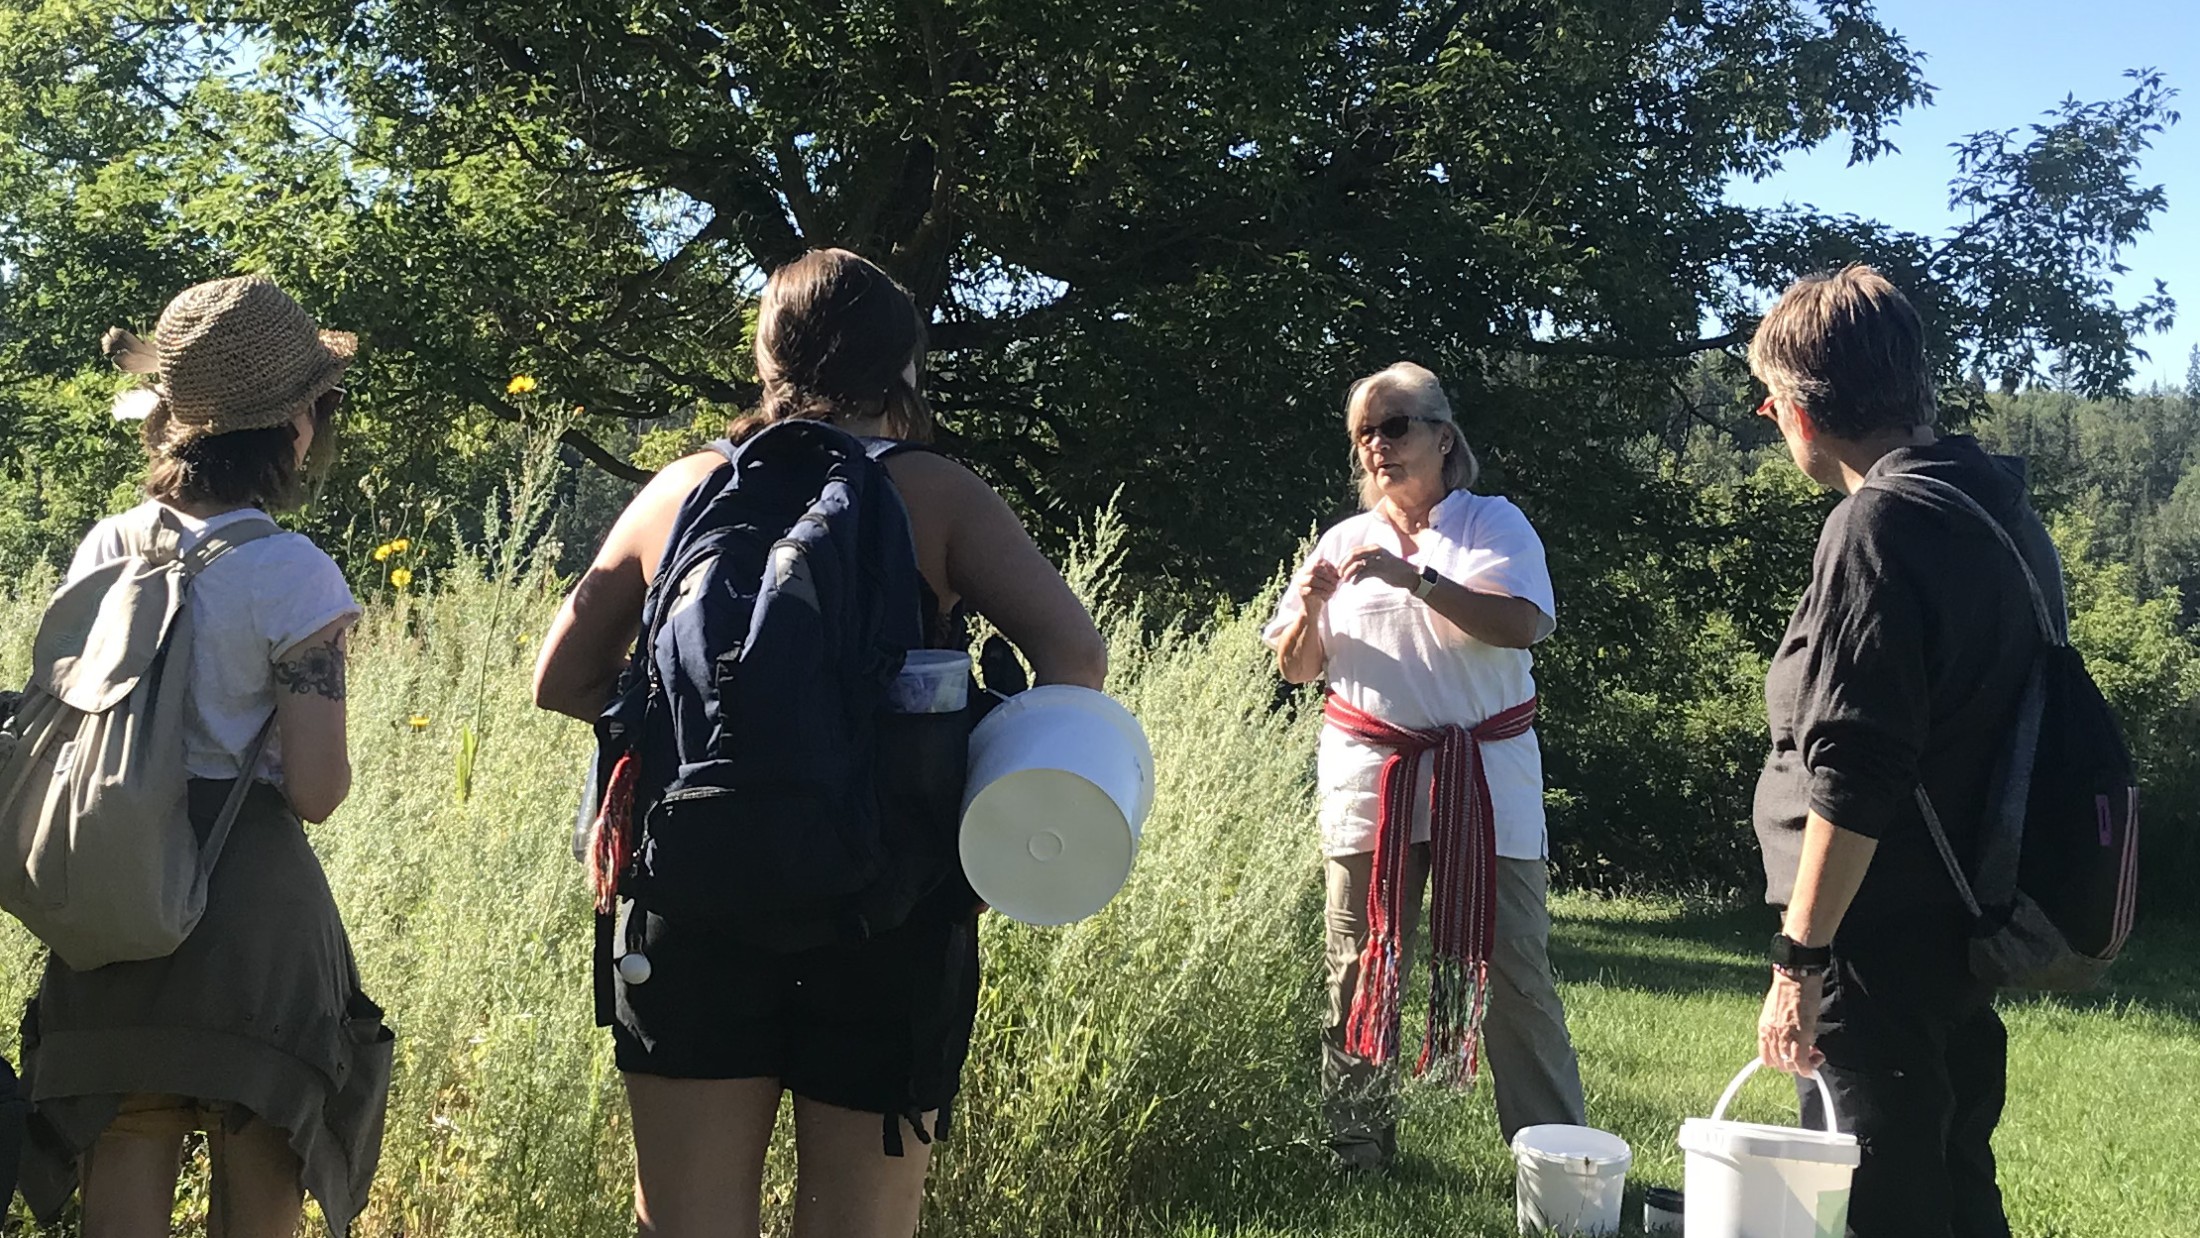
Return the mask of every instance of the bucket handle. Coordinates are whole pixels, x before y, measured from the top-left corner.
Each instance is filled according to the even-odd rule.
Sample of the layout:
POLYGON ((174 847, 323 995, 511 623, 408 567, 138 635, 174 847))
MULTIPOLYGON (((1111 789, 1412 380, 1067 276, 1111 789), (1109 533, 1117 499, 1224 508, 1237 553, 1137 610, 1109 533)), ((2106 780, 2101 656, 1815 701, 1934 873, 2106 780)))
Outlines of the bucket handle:
MULTIPOLYGON (((1726 1109, 1744 1083, 1762 1066, 1761 1060, 1750 1060, 1730 1083, 1720 1097, 1711 1116, 1712 1121, 1723 1120, 1726 1109)), ((1821 1071, 1810 1076, 1817 1087, 1826 1119, 1826 1133, 1837 1135, 1841 1134, 1831 1095, 1821 1071)))

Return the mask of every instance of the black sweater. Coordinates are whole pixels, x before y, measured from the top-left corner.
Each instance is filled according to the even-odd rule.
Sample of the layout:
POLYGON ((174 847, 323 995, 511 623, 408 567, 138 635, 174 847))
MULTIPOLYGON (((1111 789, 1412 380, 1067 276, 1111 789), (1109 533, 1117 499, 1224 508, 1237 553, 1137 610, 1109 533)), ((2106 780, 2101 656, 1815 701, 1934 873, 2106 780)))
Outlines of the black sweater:
MULTIPOLYGON (((1814 810, 1840 828, 1879 839, 1878 848, 1842 930, 1847 935, 1946 916, 1961 903, 1915 804, 1914 790, 1922 779, 1958 857, 1969 866, 2003 766, 2016 708, 2040 640, 2028 589, 2014 559, 1978 517, 1953 503, 1867 488, 1841 501, 1822 528, 1810 580, 1767 674, 1766 697, 1773 748, 1758 785, 1753 818, 1765 859, 1768 903, 1783 905, 1792 897, 1806 815, 1814 810)), ((1882 458, 1869 474, 1922 473, 1954 483, 2004 524, 2028 555, 2054 616, 2063 611, 2061 577, 2053 546, 2025 497, 2022 462, 1989 456, 1970 437, 1950 436, 1931 446, 1899 449, 1882 458)))

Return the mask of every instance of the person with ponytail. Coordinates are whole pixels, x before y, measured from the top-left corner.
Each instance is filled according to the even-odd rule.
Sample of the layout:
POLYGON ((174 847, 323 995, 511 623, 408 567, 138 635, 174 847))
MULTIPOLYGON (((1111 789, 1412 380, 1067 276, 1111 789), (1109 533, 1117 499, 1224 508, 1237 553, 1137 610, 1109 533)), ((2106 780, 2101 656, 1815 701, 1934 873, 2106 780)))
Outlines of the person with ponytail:
POLYGON ((1395 1081, 1403 994, 1407 992, 1424 888, 1429 891, 1430 1010, 1416 1070, 1463 1084, 1477 1077, 1485 1048, 1494 1073, 1499 1126, 1507 1141, 1524 1125, 1583 1123, 1582 1083, 1547 957, 1545 834, 1531 649, 1555 628, 1555 604, 1541 541, 1523 513, 1507 499, 1473 493, 1479 467, 1434 373, 1403 361, 1357 382, 1345 404, 1362 512, 1323 533, 1264 633, 1288 682, 1328 684, 1319 754, 1320 822, 1326 864, 1328 1012, 1321 1046, 1328 1144, 1341 1169, 1384 1169, 1396 1153, 1395 1081))
MULTIPOLYGON (((917 1225, 932 1140, 944 1133, 972 1033, 978 995, 977 904, 966 883, 950 880, 896 927, 864 938, 777 954, 724 923, 650 913, 652 977, 628 984, 603 953, 598 991, 616 994, 607 1013, 634 1121, 638 1229, 653 1238, 759 1234, 764 1163, 784 1093, 792 1093, 797 1170, 793 1234, 842 1238, 909 1238, 917 1225)), ((764 391, 758 409, 728 429, 737 444, 778 422, 824 420, 860 438, 926 442, 933 416, 921 392, 923 324, 909 295, 875 264, 842 249, 807 252, 772 273, 760 302, 754 355, 764 391)), ((1085 609, 1000 497, 970 470, 932 451, 892 453, 884 465, 906 509, 926 601, 927 646, 967 648, 966 613, 980 613, 1024 652, 1039 682, 1102 687, 1107 649, 1085 609)), ((638 634, 642 605, 684 500, 728 460, 714 449, 672 463, 624 511, 550 628, 535 675, 539 706, 594 721, 613 694, 638 634)))

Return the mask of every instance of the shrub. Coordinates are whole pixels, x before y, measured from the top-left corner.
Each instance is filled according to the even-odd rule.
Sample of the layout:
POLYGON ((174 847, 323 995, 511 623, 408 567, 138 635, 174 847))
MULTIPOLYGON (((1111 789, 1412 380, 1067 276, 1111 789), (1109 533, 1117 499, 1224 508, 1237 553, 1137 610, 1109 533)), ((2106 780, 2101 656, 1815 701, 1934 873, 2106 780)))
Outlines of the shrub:
POLYGON ((2073 644, 2079 649, 2100 688, 2122 720, 2141 785, 2141 855, 2142 909, 2145 914, 2193 915, 2190 892, 2200 880, 2200 753, 2192 739, 2200 730, 2200 640, 2178 624, 2182 601, 2174 588, 2146 595, 2131 565, 2096 562, 2091 553, 2092 525, 2080 516, 2057 520, 2054 531, 2064 556, 2073 644))

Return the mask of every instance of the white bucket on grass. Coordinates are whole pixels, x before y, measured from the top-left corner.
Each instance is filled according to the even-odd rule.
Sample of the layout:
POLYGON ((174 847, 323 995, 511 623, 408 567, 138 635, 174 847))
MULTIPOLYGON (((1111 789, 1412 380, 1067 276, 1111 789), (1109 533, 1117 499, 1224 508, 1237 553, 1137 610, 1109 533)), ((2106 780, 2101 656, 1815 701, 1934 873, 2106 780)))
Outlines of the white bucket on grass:
POLYGON ((1632 1160, 1631 1149, 1621 1137, 1589 1127, 1551 1124, 1520 1128, 1511 1142, 1517 1165, 1516 1214, 1519 1231, 1532 1234, 1602 1235, 1615 1234, 1620 1226, 1625 1179, 1632 1160))
POLYGON ((1722 1094, 1711 1118, 1685 1120, 1678 1139, 1685 1156, 1685 1238, 1841 1238, 1845 1228, 1853 1171, 1861 1159, 1856 1137, 1839 1131, 1831 1096, 1822 1077, 1815 1077, 1827 1123, 1825 1131, 1728 1121, 1722 1118, 1734 1095, 1760 1064, 1753 1061, 1743 1068, 1722 1094))
POLYGON ((980 899, 1015 920, 1038 925, 1061 925, 1082 919, 1102 909, 1127 880, 1154 797, 1154 758, 1142 727, 1126 708, 1101 692, 1067 685, 1045 685, 1009 698, 974 729, 959 845, 964 872, 980 899))

